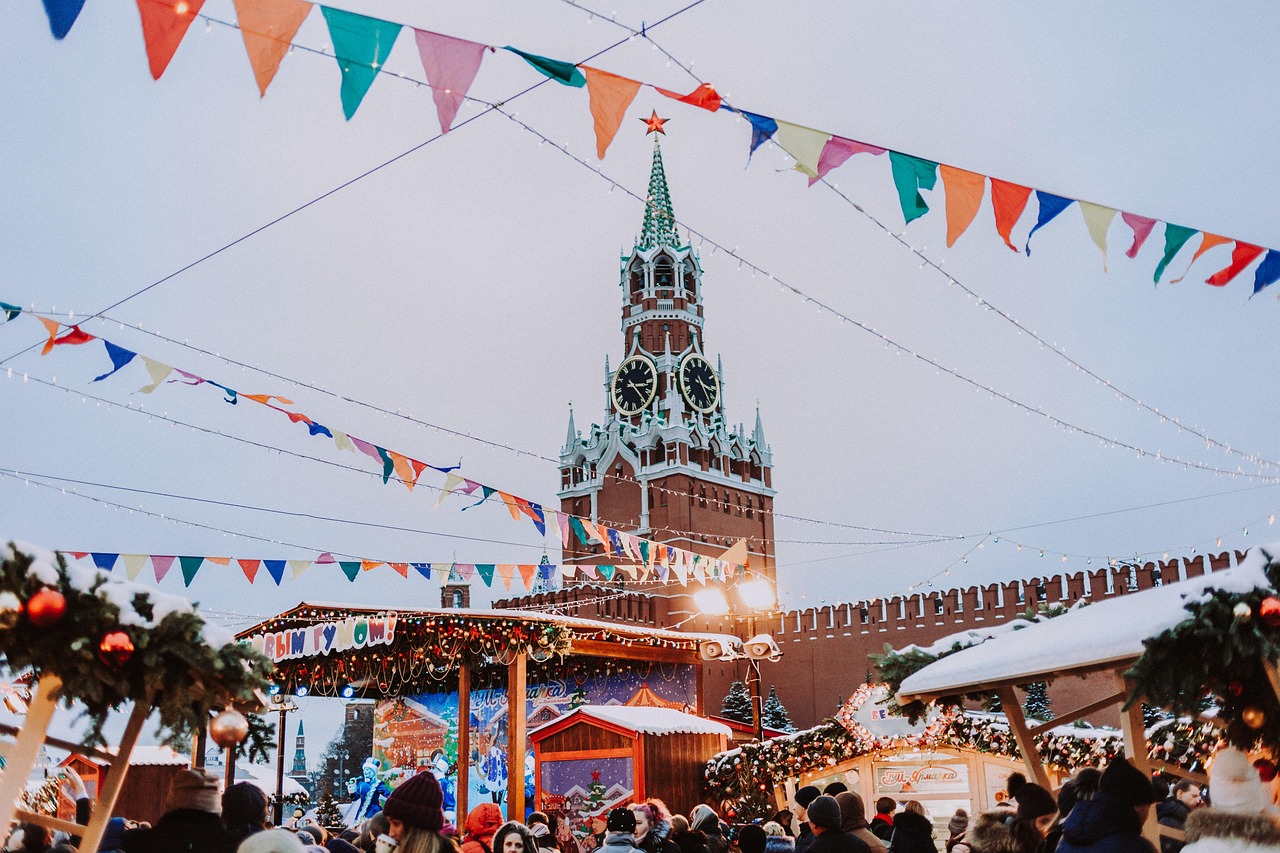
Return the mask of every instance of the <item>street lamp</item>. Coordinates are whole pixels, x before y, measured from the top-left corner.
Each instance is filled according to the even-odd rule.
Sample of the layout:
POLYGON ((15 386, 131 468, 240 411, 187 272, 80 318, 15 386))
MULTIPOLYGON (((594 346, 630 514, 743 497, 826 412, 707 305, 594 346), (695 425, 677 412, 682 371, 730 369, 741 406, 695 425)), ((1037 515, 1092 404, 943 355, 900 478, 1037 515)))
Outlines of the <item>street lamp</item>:
POLYGON ((703 656, 726 660, 748 659, 748 689, 751 698, 754 733, 757 741, 763 742, 762 697, 759 663, 763 660, 777 661, 782 654, 773 638, 767 633, 757 633, 756 619, 760 615, 767 615, 775 611, 777 606, 776 593, 772 583, 764 578, 755 578, 737 584, 734 588, 739 607, 735 607, 721 588, 708 587, 694 594, 695 603, 705 615, 732 615, 736 618, 745 618, 747 639, 738 648, 704 650, 703 656), (744 614, 739 617, 736 611, 740 611, 744 614))
POLYGON ((278 728, 276 790, 275 801, 273 811, 273 824, 278 827, 282 823, 285 734, 286 714, 299 709, 287 696, 276 694, 271 697, 269 710, 279 714, 278 728))

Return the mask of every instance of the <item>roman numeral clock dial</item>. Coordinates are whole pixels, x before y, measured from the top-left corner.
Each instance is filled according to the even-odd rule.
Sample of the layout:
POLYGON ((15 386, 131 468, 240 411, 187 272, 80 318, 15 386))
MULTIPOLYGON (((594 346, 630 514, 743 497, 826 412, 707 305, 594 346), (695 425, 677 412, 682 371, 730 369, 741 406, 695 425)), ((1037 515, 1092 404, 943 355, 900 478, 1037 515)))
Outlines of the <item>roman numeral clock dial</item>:
POLYGON ((719 396, 719 380, 709 362, 698 353, 690 353, 681 363, 678 373, 679 388, 686 403, 695 410, 701 413, 709 413, 717 407, 719 396))
POLYGON ((653 401, 657 387, 657 374, 653 362, 644 356, 632 356, 623 361, 615 373, 611 388, 612 400, 618 411, 625 415, 633 415, 645 409, 653 401))

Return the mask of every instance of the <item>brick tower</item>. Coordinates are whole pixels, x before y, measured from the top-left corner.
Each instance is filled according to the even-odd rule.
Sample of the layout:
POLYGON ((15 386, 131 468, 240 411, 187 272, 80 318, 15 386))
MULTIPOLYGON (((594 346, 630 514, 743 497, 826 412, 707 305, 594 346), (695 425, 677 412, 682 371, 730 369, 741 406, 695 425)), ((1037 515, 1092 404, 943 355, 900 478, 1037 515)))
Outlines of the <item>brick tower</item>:
MULTIPOLYGON (((560 455, 562 510, 704 555, 717 556, 740 539, 747 539, 751 570, 773 578, 775 554, 771 478, 772 459, 758 409, 753 429, 727 422, 724 371, 717 355, 713 363, 705 347, 702 269, 697 253, 678 234, 659 144, 655 137, 646 209, 640 233, 631 251, 620 259, 622 349, 616 369, 605 358, 603 421, 581 434, 570 411, 566 441, 560 455)), ((564 561, 593 563, 600 559, 600 547, 582 547, 574 540, 564 561)), ((674 602, 667 615, 676 616, 688 602, 674 602)))

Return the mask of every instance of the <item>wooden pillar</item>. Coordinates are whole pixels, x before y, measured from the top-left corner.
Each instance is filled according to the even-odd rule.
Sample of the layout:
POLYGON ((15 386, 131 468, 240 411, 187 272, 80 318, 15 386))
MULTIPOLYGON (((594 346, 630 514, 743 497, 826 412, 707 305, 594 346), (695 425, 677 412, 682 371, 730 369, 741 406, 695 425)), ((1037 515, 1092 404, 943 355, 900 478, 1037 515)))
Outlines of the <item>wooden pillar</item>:
POLYGON ((1013 687, 1002 687, 999 691, 1002 707, 1015 738, 1025 766, 1036 782, 1047 790, 1052 790, 1052 785, 1049 780, 1047 772, 1041 760, 1032 735, 1029 731, 1013 687))
POLYGON ((61 679, 52 675, 45 675, 38 680, 35 694, 28 704, 28 709, 22 727, 12 748, 7 752, 4 772, 0 777, 0 827, 9 827, 18 806, 18 795, 24 790, 28 775, 34 764, 44 740, 56 706, 56 695, 62 685, 61 679))
POLYGON ((459 829, 459 837, 462 837, 469 806, 468 800, 470 777, 470 744, 471 682, 469 665, 463 661, 458 667, 458 756, 456 768, 457 786, 455 797, 457 810, 455 824, 459 829))
POLYGON ((98 795, 86 830, 79 845, 82 850, 96 850, 101 840, 126 777, 132 752, 143 725, 152 710, 152 703, 149 699, 135 705, 118 748, 116 755, 107 772, 107 778, 99 787, 98 795))
MULTIPOLYGON (((1134 683, 1124 678, 1122 670, 1116 669, 1115 674, 1116 682, 1126 701, 1130 698, 1137 700, 1126 710, 1122 711, 1121 720, 1125 756, 1133 766, 1149 779, 1151 775, 1151 768, 1143 718, 1141 697, 1134 697, 1134 683)), ((1143 826, 1143 836, 1160 849, 1160 829, 1154 804, 1149 810, 1143 826)))
POLYGON ((508 820, 523 822, 525 818, 525 760, 527 745, 526 683, 527 679, 527 655, 519 652, 508 666, 508 779, 507 816, 508 820))

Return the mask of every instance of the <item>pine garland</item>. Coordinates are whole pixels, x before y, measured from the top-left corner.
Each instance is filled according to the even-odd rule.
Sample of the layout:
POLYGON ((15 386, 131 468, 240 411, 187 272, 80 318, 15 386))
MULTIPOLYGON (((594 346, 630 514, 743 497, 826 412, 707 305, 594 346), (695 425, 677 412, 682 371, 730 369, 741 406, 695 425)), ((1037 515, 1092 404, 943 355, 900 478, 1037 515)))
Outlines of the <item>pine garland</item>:
POLYGON ((79 706, 89 723, 83 739, 86 745, 104 744, 102 729, 110 712, 128 703, 150 703, 159 716, 160 732, 168 744, 180 748, 189 746, 191 733, 207 724, 211 713, 236 700, 252 700, 255 690, 265 689, 272 664, 264 657, 238 644, 222 629, 207 625, 187 602, 66 564, 61 555, 40 552, 22 553, 13 545, 0 550, 0 595, 10 593, 24 607, 38 591, 49 587, 65 597, 65 611, 54 623, 36 626, 29 613, 0 608, 0 652, 12 673, 29 667, 36 675, 53 674, 63 682, 58 698, 66 707, 79 706), (124 631, 135 649, 128 658, 112 664, 100 659, 100 645, 105 635, 124 631), (207 636, 224 642, 208 642, 207 636))

